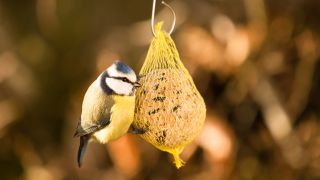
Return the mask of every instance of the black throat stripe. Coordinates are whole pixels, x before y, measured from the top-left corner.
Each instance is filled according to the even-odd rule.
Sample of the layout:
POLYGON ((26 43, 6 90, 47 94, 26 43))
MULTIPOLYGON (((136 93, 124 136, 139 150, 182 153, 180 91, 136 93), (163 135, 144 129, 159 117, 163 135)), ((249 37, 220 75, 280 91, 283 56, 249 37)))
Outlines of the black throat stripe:
POLYGON ((100 85, 103 90, 107 95, 111 95, 115 93, 114 92, 111 88, 109 88, 106 83, 106 78, 110 77, 107 71, 106 71, 102 73, 100 81, 100 85))

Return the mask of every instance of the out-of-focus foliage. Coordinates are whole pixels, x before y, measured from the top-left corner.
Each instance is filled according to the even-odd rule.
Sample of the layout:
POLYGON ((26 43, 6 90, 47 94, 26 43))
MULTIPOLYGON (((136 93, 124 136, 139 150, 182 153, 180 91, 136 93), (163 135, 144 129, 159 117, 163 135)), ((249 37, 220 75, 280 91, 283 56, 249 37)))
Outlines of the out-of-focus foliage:
MULTIPOLYGON (((202 132, 195 142, 186 148, 181 156, 188 163, 178 171, 171 163, 172 159, 165 153, 159 151, 135 135, 128 135, 106 146, 90 143, 82 169, 77 168, 75 157, 79 140, 72 138, 80 114, 83 95, 91 81, 116 59, 121 59, 134 68, 138 72, 144 59, 152 36, 149 23, 152 0, 118 1, 40 0, 28 1, 9 0, 0 2, 0 179, 41 179, 45 180, 68 179, 320 179, 320 66, 319 61, 320 1, 314 0, 279 1, 249 0, 214 1, 210 0, 173 0, 169 2, 176 12, 178 19, 173 38, 176 42, 182 60, 194 78, 196 84, 204 98, 208 109, 206 122, 202 132)), ((172 19, 170 12, 159 4, 157 10, 158 18, 165 21, 166 28, 170 27, 172 19)))

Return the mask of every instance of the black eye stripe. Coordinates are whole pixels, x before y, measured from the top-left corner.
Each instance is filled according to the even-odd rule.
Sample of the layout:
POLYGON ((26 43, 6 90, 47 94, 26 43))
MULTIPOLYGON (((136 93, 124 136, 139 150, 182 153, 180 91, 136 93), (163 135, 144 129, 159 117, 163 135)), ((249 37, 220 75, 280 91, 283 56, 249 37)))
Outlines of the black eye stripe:
POLYGON ((120 80, 124 82, 131 83, 132 85, 132 82, 126 78, 124 77, 110 77, 112 78, 120 80))

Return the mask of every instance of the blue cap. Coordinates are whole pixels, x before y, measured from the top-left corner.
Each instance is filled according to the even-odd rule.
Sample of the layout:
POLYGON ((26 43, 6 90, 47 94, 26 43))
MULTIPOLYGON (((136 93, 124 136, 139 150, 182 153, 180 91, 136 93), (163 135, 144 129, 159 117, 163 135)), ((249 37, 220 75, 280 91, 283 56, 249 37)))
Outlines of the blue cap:
POLYGON ((129 66, 121 62, 122 61, 117 60, 115 63, 116 67, 117 70, 126 74, 132 73, 133 71, 129 66))

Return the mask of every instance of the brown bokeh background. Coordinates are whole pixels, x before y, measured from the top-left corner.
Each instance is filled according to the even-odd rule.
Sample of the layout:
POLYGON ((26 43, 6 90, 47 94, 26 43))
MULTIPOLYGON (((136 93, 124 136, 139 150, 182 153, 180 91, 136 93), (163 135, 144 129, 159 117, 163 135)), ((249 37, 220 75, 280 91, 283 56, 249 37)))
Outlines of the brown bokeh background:
MULTIPOLYGON (((82 99, 87 87, 98 75, 116 59, 121 59, 134 68, 138 72, 143 62, 152 36, 150 28, 151 0, 136 0, 132 1, 116 0, 93 1, 75 0, 12 0, 6 1, 0 0, 0 179, 54 180, 65 179, 181 179, 186 180, 201 179, 320 179, 320 66, 319 61, 320 1, 314 0, 279 1, 253 0, 174 0, 168 1, 177 14, 177 24, 172 36, 175 41, 183 62, 190 72, 207 105, 207 119, 203 130, 194 143, 187 147, 181 156, 188 163, 182 169, 176 170, 169 155, 156 149, 137 136, 129 135, 107 145, 91 143, 88 148, 83 167, 79 169, 76 163, 76 154, 79 141, 72 137, 80 116, 82 99)), ((171 27, 172 17, 170 11, 158 2, 157 9, 157 21, 164 20, 167 29, 171 27)))

